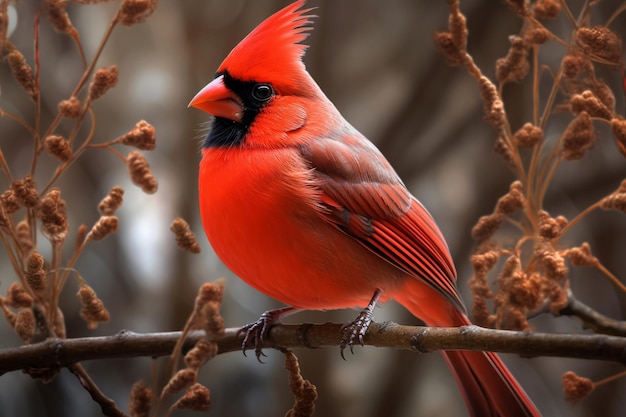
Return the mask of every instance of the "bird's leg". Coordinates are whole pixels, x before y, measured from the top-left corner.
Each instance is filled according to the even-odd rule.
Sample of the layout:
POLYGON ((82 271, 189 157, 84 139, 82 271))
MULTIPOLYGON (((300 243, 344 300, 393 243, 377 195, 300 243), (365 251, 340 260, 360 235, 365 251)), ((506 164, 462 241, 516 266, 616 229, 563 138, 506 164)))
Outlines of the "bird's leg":
POLYGON ((344 354, 344 350, 348 345, 352 354, 353 352, 353 346, 356 342, 363 346, 363 338, 372 321, 373 311, 383 292, 377 288, 369 303, 361 312, 354 321, 342 327, 342 339, 340 349, 342 358, 345 360, 344 354))
POLYGON ((279 309, 269 310, 263 313, 257 321, 246 325, 239 329, 238 334, 246 333, 241 346, 245 357, 247 349, 254 347, 255 355, 260 362, 262 362, 260 358, 262 356, 266 356, 262 351, 263 344, 265 340, 269 335, 269 332, 272 326, 280 323, 281 318, 295 313, 302 310, 294 307, 285 307, 279 309))

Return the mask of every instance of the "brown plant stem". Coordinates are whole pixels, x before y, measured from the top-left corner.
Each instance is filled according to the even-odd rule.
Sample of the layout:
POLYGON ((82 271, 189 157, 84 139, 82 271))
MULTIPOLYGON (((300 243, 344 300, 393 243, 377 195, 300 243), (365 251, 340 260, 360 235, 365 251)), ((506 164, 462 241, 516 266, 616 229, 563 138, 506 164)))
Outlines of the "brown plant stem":
MULTIPOLYGON (((444 350, 458 350, 489 351, 518 354, 523 357, 551 356, 610 361, 626 364, 626 337, 578 334, 551 334, 535 332, 520 332, 488 329, 472 325, 454 328, 443 328, 400 325, 392 322, 372 323, 364 339, 364 345, 409 350, 422 353, 444 350)), ((0 351, 0 375, 25 368, 43 368, 68 366, 79 361, 100 359, 142 357, 157 357, 169 355, 180 337, 182 332, 171 332, 144 334, 123 331, 113 336, 66 339, 51 338, 39 343, 0 351)), ((341 342, 341 323, 326 323, 322 324, 278 325, 272 328, 264 347, 305 348, 337 347, 341 342)), ((242 338, 238 328, 228 328, 222 337, 209 337, 219 345, 219 354, 240 350, 242 338)), ((205 334, 202 330, 189 333, 183 344, 183 353, 189 350, 205 334)))

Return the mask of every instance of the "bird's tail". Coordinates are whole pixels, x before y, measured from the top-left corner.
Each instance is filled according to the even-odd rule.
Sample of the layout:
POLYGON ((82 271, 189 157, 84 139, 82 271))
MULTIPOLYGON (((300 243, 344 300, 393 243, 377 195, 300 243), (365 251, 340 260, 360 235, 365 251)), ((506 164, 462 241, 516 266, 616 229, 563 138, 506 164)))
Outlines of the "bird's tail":
MULTIPOLYGON (((541 415, 530 399, 496 353, 490 352, 464 351, 446 351, 442 353, 452 372, 461 391, 471 416, 476 417, 540 417, 541 415)), ((469 319, 450 302, 439 293, 422 282, 416 280, 403 286, 402 290, 393 294, 392 298, 399 302, 417 317, 425 321, 427 325, 447 327, 470 325, 469 319)))

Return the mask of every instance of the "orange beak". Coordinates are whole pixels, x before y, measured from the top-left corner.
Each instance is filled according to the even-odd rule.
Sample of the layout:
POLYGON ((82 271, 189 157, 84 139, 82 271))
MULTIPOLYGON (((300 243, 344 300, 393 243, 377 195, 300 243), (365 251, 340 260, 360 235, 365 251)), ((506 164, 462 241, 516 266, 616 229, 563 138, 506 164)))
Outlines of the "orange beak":
POLYGON ((225 86, 223 79, 223 74, 212 81, 196 94, 187 107, 194 107, 204 111, 216 117, 221 117, 235 121, 240 123, 244 112, 244 108, 238 97, 225 86))

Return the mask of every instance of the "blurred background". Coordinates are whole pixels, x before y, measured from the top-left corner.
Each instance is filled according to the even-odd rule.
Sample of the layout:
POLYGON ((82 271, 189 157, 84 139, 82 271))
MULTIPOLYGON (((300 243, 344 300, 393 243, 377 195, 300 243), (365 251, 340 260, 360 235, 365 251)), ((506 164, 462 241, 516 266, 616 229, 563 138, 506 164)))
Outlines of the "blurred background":
MULTIPOLYGON (((216 68, 234 45, 267 16, 290 2, 285 0, 163 1, 145 24, 116 28, 97 66, 119 65, 119 85, 96 102, 96 142, 108 141, 127 132, 142 118, 157 128, 157 150, 145 153, 159 182, 159 192, 148 196, 130 183, 124 163, 111 152, 89 151, 57 182, 67 203, 71 230, 66 256, 71 256, 73 235, 80 224, 92 225, 98 218, 97 204, 115 184, 127 190, 119 213, 121 231, 103 241, 91 244, 75 266, 111 311, 111 321, 90 332, 78 315, 77 283, 69 282, 61 299, 70 337, 114 334, 123 329, 139 332, 179 331, 192 309, 196 291, 203 282, 228 278, 222 312, 229 328, 255 321, 263 311, 281 305, 253 290, 226 270, 211 250, 202 231, 197 208, 197 168, 200 142, 207 133, 209 116, 186 106, 195 93, 212 79, 216 68), (203 247, 200 256, 179 251, 168 226, 177 215, 187 219, 203 247)), ((493 130, 484 122, 476 82, 462 70, 449 67, 433 45, 432 34, 447 27, 447 1, 388 0, 310 0, 317 16, 305 60, 308 70, 347 119, 380 148, 412 191, 432 213, 447 239, 459 273, 459 289, 468 304, 471 299, 466 284, 472 273, 469 258, 475 246, 469 234, 478 217, 491 212, 498 197, 506 192, 514 176, 491 150, 496 138, 493 130)), ((296 350, 304 376, 318 387, 317 415, 342 417, 413 416, 467 416, 460 394, 441 356, 371 348, 359 348, 343 362, 337 349, 296 350)), ((281 416, 293 405, 281 353, 266 350, 265 365, 235 352, 217 357, 204 366, 199 380, 211 389, 213 416, 281 416)), ((504 360, 545 416, 620 416, 626 407, 626 380, 600 387, 574 407, 563 399, 560 376, 568 369, 597 381, 623 369, 612 363, 550 358, 524 359, 505 354, 504 360)), ((626 175, 626 165, 607 126, 596 124, 600 139, 595 149, 578 163, 564 163, 551 186, 545 206, 553 216, 561 214, 569 218, 614 189, 626 175)), ((51 384, 42 384, 19 372, 0 376, 0 416, 99 416, 100 409, 65 369, 51 384)), ((471 0, 461 2, 470 32, 468 49, 484 73, 494 80, 495 60, 505 55, 509 47, 508 36, 519 32, 521 23, 502 2, 471 0)), ((43 17, 40 32, 43 127, 53 119, 59 101, 67 98, 83 72, 73 40, 54 31, 43 17)), ((619 277, 625 277, 626 217, 618 212, 597 211, 573 229, 562 242, 573 247, 587 240, 604 265, 619 277)), ((89 361, 83 364, 103 391, 127 411, 130 386, 139 379, 150 381, 151 359, 89 361)), ((578 298, 612 318, 625 318, 626 298, 596 270, 572 269, 571 286, 578 298)), ((69 16, 78 30, 88 58, 92 56, 119 2, 97 5, 68 4, 69 16)), ((23 128, 8 118, 0 118, 0 146, 16 178, 22 178, 30 167, 32 141, 23 128)), ((16 27, 9 38, 33 64, 33 17, 39 2, 14 1, 16 27)), ((32 122, 34 115, 33 105, 13 81, 5 64, 0 67, 0 107, 32 122)), ((507 85, 504 95, 513 130, 532 118, 531 79, 519 85, 507 85)), ((576 319, 541 317, 530 321, 536 330, 555 332, 584 332, 576 319)), ((307 312, 289 318, 289 322, 351 321, 357 311, 307 312)), ((393 302, 377 308, 374 320, 418 324, 417 320, 393 302)), ((625 114, 619 72, 601 67, 598 72, 616 92, 618 114, 625 114)), ((556 69, 565 49, 553 43, 541 48, 541 63, 556 69)), ((604 23, 621 2, 601 1, 594 10, 592 24, 604 23)), ((0 292, 16 279, 4 252, 0 250, 0 292)), ((0 349, 20 346, 20 340, 5 323, 0 321, 0 349)), ((44 184, 57 163, 48 156, 42 158, 35 180, 44 184)), ((566 40, 573 29, 562 14, 549 27, 566 40)), ((559 115, 548 128, 548 136, 557 135, 571 118, 559 115)), ((622 15, 612 25, 623 40, 626 17, 622 15)), ((552 86, 547 72, 540 83, 543 93, 552 86)), ((73 125, 65 122, 58 131, 67 135, 73 125)), ((40 250, 49 259, 49 249, 42 239, 40 250)), ((575 16, 581 2, 571 2, 575 16)), ((0 183, 3 191, 9 185, 3 176, 0 183)))

